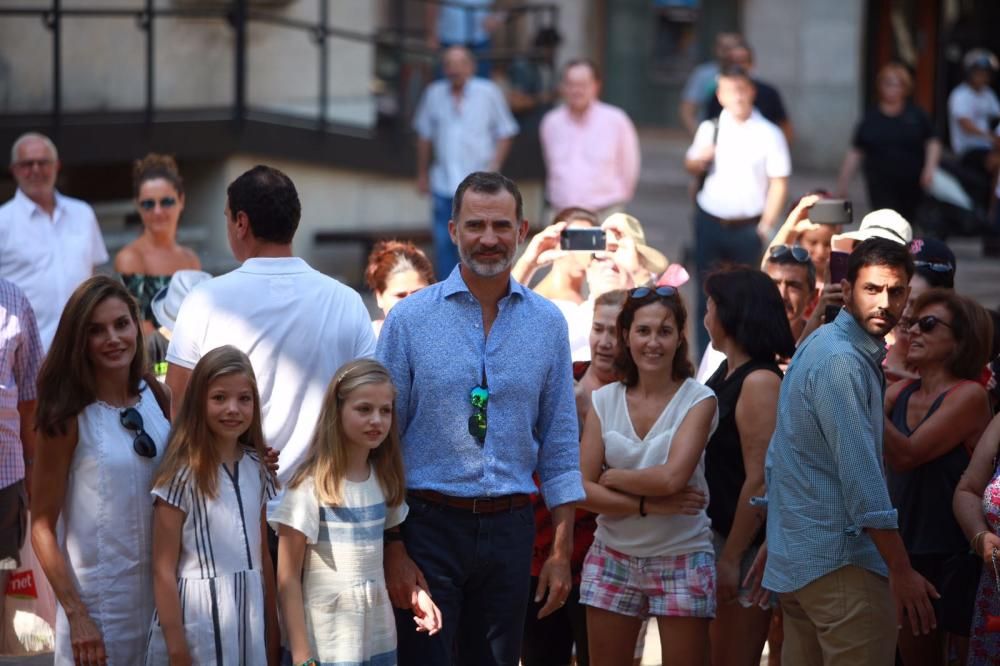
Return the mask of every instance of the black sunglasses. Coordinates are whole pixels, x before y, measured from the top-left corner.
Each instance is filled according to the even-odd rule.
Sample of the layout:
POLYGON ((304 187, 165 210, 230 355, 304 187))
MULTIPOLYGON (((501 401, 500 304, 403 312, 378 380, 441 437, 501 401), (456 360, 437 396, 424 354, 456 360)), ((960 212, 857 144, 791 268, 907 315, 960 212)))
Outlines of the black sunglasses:
POLYGON ((157 452, 155 443, 151 437, 144 429, 144 425, 142 417, 139 411, 133 407, 128 407, 120 412, 120 422, 123 427, 130 431, 137 432, 132 445, 134 450, 139 456, 149 458, 154 458, 157 452))
POLYGON ((629 292, 629 297, 635 299, 641 299, 653 294, 659 297, 668 298, 677 294, 676 288, 669 286, 659 286, 654 288, 646 287, 638 287, 629 292))
POLYGON ((489 391, 487 387, 477 385, 470 390, 469 398, 475 412, 470 416, 468 423, 468 428, 469 434, 475 438, 482 444, 484 443, 487 431, 487 421, 486 410, 489 398, 489 391))
POLYGON ((140 200, 138 204, 141 209, 145 211, 150 211, 154 210, 158 202, 161 208, 166 209, 171 208, 176 205, 177 199, 173 197, 164 197, 158 201, 154 199, 146 199, 140 200))
POLYGON ((790 254, 795 261, 799 263, 806 263, 810 261, 810 256, 808 250, 798 245, 778 245, 770 248, 769 252, 770 258, 776 259, 780 259, 786 255, 790 254))
POLYGON ((934 315, 927 315, 919 318, 910 320, 908 328, 916 325, 919 329, 921 333, 931 333, 939 324, 949 328, 954 328, 949 324, 934 315))
POLYGON ((920 268, 926 268, 937 273, 950 273, 954 271, 954 267, 950 263, 940 262, 934 262, 918 260, 914 262, 914 266, 920 268))

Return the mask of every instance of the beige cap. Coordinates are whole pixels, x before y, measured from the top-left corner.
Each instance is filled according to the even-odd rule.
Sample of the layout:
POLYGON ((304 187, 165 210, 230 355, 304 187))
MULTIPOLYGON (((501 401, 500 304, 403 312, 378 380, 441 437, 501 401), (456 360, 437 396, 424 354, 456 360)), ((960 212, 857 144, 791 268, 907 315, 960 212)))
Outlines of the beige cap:
POLYGON ((625 234, 634 241, 638 253, 645 262, 647 270, 658 275, 667 269, 669 262, 665 255, 646 243, 644 231, 638 219, 625 213, 614 213, 605 219, 605 223, 613 220, 616 227, 621 228, 625 234))

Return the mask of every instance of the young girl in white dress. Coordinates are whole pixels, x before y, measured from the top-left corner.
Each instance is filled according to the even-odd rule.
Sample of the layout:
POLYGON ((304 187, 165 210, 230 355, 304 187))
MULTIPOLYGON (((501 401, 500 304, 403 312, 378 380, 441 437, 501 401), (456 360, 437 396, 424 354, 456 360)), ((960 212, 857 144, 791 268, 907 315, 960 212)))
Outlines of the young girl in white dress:
POLYGON ((156 665, 203 664, 257 666, 277 663, 280 644, 274 600, 274 575, 266 541, 265 502, 275 495, 275 480, 264 464, 264 439, 261 425, 260 402, 253 370, 245 353, 227 345, 207 353, 195 367, 162 464, 153 482, 153 573, 156 610, 150 628, 146 663, 156 665))
MULTIPOLYGON (((327 391, 308 455, 289 482, 283 500, 270 519, 278 534, 278 597, 287 643, 294 666, 309 666, 321 663, 396 664, 396 637, 394 617, 383 574, 383 538, 393 538, 406 515, 405 479, 394 415, 395 390, 387 370, 374 360, 357 360, 340 367, 327 391)), ((441 614, 424 589, 411 602, 417 630, 435 633, 441 628, 441 614)))

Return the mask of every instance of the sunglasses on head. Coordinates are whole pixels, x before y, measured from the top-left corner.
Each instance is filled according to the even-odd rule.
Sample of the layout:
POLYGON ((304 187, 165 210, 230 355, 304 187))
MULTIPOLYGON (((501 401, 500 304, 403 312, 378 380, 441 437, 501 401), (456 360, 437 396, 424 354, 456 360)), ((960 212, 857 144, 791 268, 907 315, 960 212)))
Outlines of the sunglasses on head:
POLYGON ((156 454, 156 447, 155 443, 151 437, 144 429, 144 425, 142 417, 138 410, 133 407, 128 407, 120 412, 120 422, 123 427, 128 430, 136 433, 133 443, 133 449, 140 456, 148 458, 153 458, 156 454))
POLYGON ((139 201, 139 207, 145 211, 150 211, 154 210, 158 202, 161 208, 166 209, 171 208, 176 205, 177 199, 173 197, 165 197, 158 200, 152 199, 144 199, 139 201))
POLYGON ((810 259, 809 251, 799 245, 778 245, 770 248, 769 252, 770 258, 776 259, 780 259, 790 254, 795 261, 799 263, 807 263, 810 259))
POLYGON ((914 325, 918 327, 921 333, 931 333, 939 324, 949 328, 954 328, 949 324, 934 315, 926 315, 916 319, 908 319, 906 328, 910 328, 914 325))
POLYGON ((936 273, 950 273, 954 271, 954 267, 950 263, 942 262, 935 262, 919 260, 914 261, 914 266, 920 268, 926 268, 936 273))
POLYGON ((677 294, 676 288, 669 286, 659 286, 654 288, 646 287, 638 287, 629 292, 629 297, 635 299, 641 299, 653 294, 659 297, 668 298, 677 294))

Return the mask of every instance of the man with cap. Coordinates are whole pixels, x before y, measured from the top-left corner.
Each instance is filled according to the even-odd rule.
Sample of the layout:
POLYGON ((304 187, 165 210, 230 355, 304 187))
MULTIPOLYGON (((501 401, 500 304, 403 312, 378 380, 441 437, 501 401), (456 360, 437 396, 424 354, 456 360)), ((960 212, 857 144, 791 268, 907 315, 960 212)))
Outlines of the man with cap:
MULTIPOLYGON (((991 80, 998 67, 997 57, 986 49, 973 49, 962 58, 966 79, 950 93, 948 100, 949 131, 953 151, 960 159, 963 165, 982 174, 986 189, 989 190, 987 175, 996 173, 996 159, 991 157, 991 152, 1000 147, 1000 141, 991 130, 992 123, 1000 116, 1000 101, 991 87, 991 80)), ((979 205, 985 205, 988 193, 979 186, 973 196, 979 205)))

